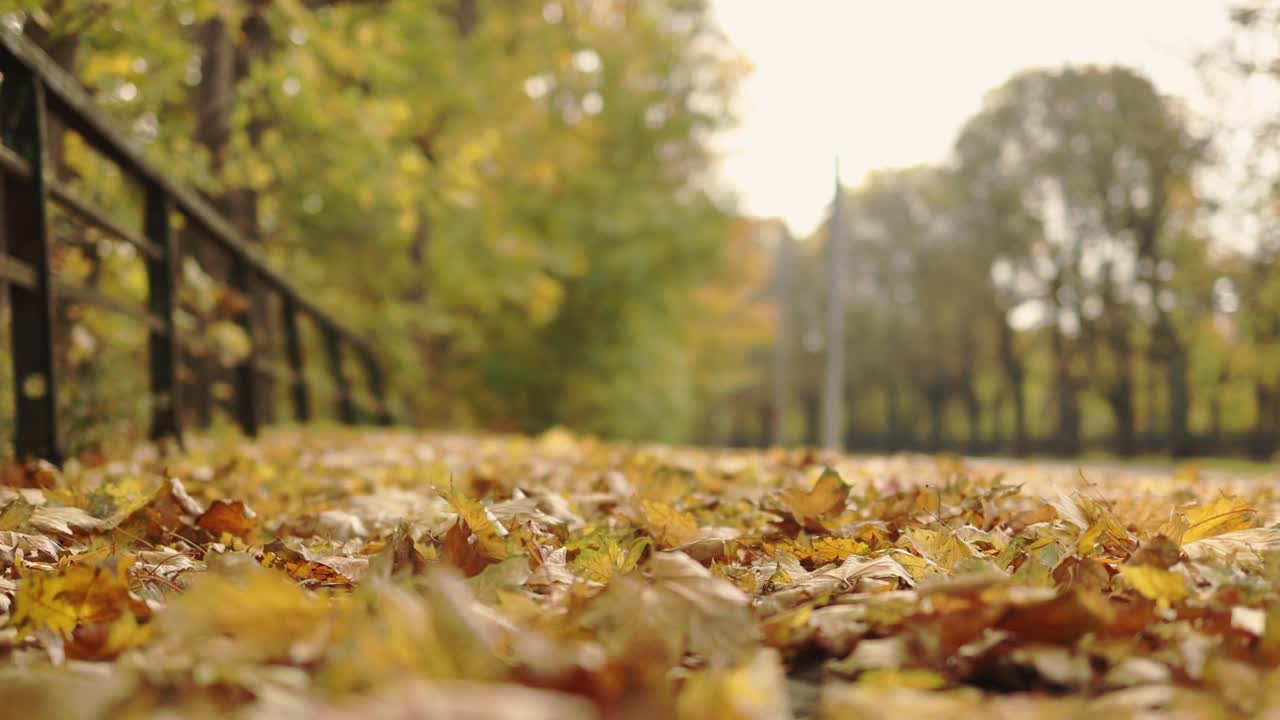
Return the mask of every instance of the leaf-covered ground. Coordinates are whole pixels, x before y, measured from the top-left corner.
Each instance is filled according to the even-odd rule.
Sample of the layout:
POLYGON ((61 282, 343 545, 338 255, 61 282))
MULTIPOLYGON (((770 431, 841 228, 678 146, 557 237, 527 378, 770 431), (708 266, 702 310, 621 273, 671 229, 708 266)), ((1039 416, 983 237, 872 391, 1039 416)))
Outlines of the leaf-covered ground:
POLYGON ((1188 470, 1156 476, 1110 470, 1095 477, 1012 465, 1003 472, 947 458, 849 459, 803 451, 741 452, 610 446, 556 432, 534 439, 311 431, 274 434, 257 443, 205 441, 167 460, 145 455, 92 467, 8 469, 0 486, 0 715, 22 708, 24 717, 543 718, 1036 717, 1124 717, 1153 712, 1208 718, 1280 714, 1280 544, 1276 492, 1267 481, 1208 479, 1188 470))

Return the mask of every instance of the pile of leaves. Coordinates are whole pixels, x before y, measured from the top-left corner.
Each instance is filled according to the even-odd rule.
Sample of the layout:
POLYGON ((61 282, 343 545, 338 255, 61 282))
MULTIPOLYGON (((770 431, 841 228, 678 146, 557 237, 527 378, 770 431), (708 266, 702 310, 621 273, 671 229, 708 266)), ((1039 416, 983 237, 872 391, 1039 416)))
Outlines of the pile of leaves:
POLYGON ((804 451, 739 452, 607 445, 555 430, 539 438, 417 435, 407 432, 278 432, 256 443, 205 440, 179 455, 157 456, 154 450, 94 467, 9 467, 0 479, 0 707, 21 708, 31 717, 437 718, 703 718, 1057 716, 1121 717, 1164 711, 1205 718, 1280 712, 1280 541, 1275 490, 1264 481, 1212 481, 1191 470, 1159 476, 1129 472, 1065 475, 1030 466, 973 466, 954 458, 857 459, 804 451))

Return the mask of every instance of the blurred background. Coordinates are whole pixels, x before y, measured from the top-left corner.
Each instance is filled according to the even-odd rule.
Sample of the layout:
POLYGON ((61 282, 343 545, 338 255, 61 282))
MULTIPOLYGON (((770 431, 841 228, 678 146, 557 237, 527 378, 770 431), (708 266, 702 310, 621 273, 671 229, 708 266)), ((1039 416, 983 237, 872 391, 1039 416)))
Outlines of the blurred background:
MULTIPOLYGON (((1276 223, 1280 185, 1280 3, 1217 1, 874 3, 849 0, 126 0, 0 0, 3 24, 38 44, 83 84, 144 154, 212 200, 275 268, 377 346, 388 366, 397 418, 425 427, 538 433, 557 426, 616 439, 738 445, 836 445, 856 451, 943 450, 990 455, 1273 455, 1280 440, 1280 238, 1276 223)), ((138 323, 59 298, 57 350, 68 450, 89 452, 146 435, 146 329, 138 323)), ((181 329, 195 341, 182 362, 191 423, 226 424, 229 371, 254 346, 285 353, 273 312, 250 339, 231 318, 244 309, 217 257, 192 251, 181 258, 181 329)), ((109 296, 141 302, 146 296, 145 263, 123 244, 54 212, 54 272, 109 296)), ((70 132, 50 127, 50 169, 129 228, 140 225, 141 193, 70 132)), ((8 360, 0 368, 0 430, 11 435, 13 382, 8 360)), ((265 412, 286 418, 287 387, 271 392, 265 412)), ((322 408, 335 394, 318 365, 312 379, 322 408)))

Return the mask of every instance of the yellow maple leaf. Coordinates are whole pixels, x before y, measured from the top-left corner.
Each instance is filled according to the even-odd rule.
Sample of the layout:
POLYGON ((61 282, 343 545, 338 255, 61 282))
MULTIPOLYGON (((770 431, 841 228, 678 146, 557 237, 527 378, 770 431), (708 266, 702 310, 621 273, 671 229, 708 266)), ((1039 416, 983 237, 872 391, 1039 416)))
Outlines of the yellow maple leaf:
POLYGON ((140 624, 136 615, 132 613, 124 613, 109 625, 107 636, 103 647, 104 653, 108 656, 114 656, 125 650, 143 645, 150 640, 154 633, 155 624, 140 624))
POLYGON ((725 566, 712 562, 710 569, 713 576, 730 582, 745 593, 752 594, 756 592, 758 588, 757 577, 753 572, 747 571, 737 571, 735 575, 725 571, 725 566))
POLYGON ((1182 522, 1177 524, 1184 526, 1181 534, 1171 536, 1179 539, 1180 543, 1184 544, 1234 531, 1253 528, 1256 511, 1243 500, 1224 493, 1211 502, 1179 510, 1182 522))
POLYGON ((122 559, 114 569, 86 564, 72 564, 59 574, 39 573, 23 578, 18 587, 14 601, 13 624, 24 636, 40 630, 50 631, 69 641, 67 649, 71 656, 95 659, 113 657, 121 651, 141 644, 149 638, 149 628, 140 625, 138 619, 148 619, 150 611, 146 604, 133 598, 128 591, 128 571, 133 559, 122 559), (77 629, 95 625, 106 632, 77 634, 77 629))
POLYGON ((644 527, 661 547, 668 548, 692 542, 700 537, 698 525, 693 517, 676 509, 668 504, 649 500, 642 500, 642 507, 644 527))
POLYGON ((1120 573, 1133 587, 1138 592, 1145 597, 1156 602, 1162 608, 1167 608, 1186 598, 1189 594, 1184 576, 1177 573, 1149 565, 1139 565, 1135 566, 1120 566, 1120 573))
POLYGON ((784 505, 801 524, 805 524, 806 519, 820 520, 837 514, 844 509, 849 493, 849 488, 834 470, 827 468, 822 473, 812 490, 789 489, 782 492, 779 497, 784 505))
POLYGON ((0 513, 0 531, 16 530, 25 525, 33 514, 34 508, 23 500, 19 499, 8 504, 0 513))
POLYGON ((631 572, 644 556, 645 551, 651 548, 652 542, 651 538, 637 538, 625 550, 615 539, 608 539, 601 548, 584 548, 571 563, 571 567, 588 580, 604 583, 608 583, 615 575, 621 575, 631 572))
POLYGON ((812 544, 813 550, 812 557, 824 563, 833 562, 840 562, 850 555, 862 555, 868 553, 870 549, 867 544, 850 538, 830 536, 824 536, 813 540, 812 544))
POLYGON ((1099 543, 1104 544, 1108 541, 1125 541, 1129 539, 1129 534, 1110 513, 1103 511, 1098 518, 1080 537, 1077 544, 1077 552, 1081 555, 1085 555, 1092 551, 1099 543))
POLYGON ((922 512, 926 514, 935 516, 941 511, 941 494, 937 489, 931 488, 919 488, 912 503, 912 512, 922 512))
POLYGON ((787 569, 787 565, 799 566, 798 562, 793 558, 790 563, 786 562, 786 554, 779 552, 774 554, 777 562, 775 570, 768 580, 770 584, 783 585, 787 585, 794 582, 792 575, 787 569))
POLYGON ((967 544, 953 533, 936 531, 925 529, 913 529, 908 536, 912 546, 921 556, 932 561, 945 570, 951 572, 959 562, 975 557, 967 544))
POLYGON ((24 578, 19 582, 14 603, 13 623, 20 630, 34 630, 46 629, 60 635, 66 636, 73 632, 79 621, 79 609, 63 598, 70 584, 65 576, 40 573, 24 578))
POLYGON ((911 574, 916 580, 920 580, 930 574, 930 569, 927 561, 920 557, 903 550, 892 551, 891 556, 911 574))
POLYGON ((469 498, 456 489, 450 488, 441 491, 441 495, 446 499, 454 511, 458 513, 460 521, 464 523, 474 536, 478 545, 490 559, 499 561, 507 559, 509 554, 505 538, 507 530, 489 514, 480 502, 469 498))

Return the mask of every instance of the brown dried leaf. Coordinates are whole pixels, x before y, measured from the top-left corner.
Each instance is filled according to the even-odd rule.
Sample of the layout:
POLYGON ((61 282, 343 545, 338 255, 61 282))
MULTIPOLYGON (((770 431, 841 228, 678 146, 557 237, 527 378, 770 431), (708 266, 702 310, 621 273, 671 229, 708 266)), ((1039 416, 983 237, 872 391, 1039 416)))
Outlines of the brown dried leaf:
POLYGON ((210 532, 216 537, 221 537, 224 533, 246 540, 255 532, 257 522, 256 515, 241 501, 215 500, 203 514, 196 521, 197 526, 210 532))

